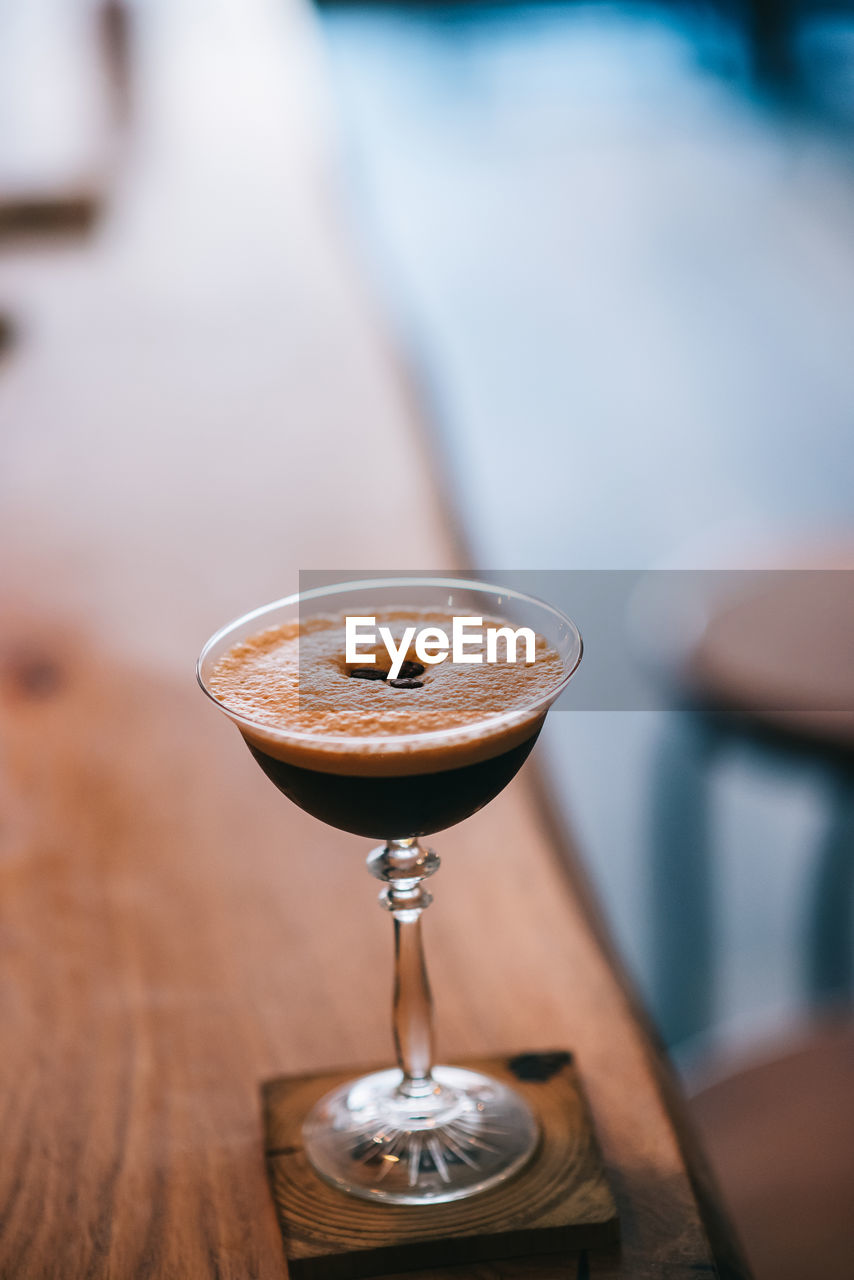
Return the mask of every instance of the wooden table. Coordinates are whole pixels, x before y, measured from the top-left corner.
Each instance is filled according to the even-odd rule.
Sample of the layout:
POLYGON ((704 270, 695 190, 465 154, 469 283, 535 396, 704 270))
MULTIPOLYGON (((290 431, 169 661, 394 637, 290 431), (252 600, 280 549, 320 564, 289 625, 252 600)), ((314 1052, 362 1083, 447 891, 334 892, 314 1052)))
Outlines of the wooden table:
MULTIPOLYGON (((191 3, 150 7, 139 30, 140 95, 134 140, 108 222, 87 248, 41 251, 1 262, 4 307, 13 310, 22 336, 0 377, 0 979, 4 1156, 0 1166, 0 1277, 282 1277, 285 1265, 261 1159, 258 1082, 274 1074, 389 1058, 390 931, 362 865, 366 842, 328 830, 284 802, 193 684, 192 663, 206 634, 229 615, 295 588, 297 567, 442 569, 458 562, 411 396, 381 332, 338 214, 319 59, 303 10, 233 0, 200 18, 191 3)), ((669 1071, 610 951, 572 852, 558 846, 530 768, 485 812, 436 840, 444 861, 426 926, 443 1058, 565 1045, 576 1049, 622 1214, 623 1253, 573 1264, 480 1268, 482 1276, 732 1277, 745 1275, 686 1129, 669 1071)))

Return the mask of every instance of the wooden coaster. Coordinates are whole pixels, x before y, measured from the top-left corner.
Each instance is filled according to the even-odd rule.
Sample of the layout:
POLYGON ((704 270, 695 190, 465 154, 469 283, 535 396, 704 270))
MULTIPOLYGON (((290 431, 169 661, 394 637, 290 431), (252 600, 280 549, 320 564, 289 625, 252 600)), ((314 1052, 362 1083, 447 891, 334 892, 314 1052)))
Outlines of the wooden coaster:
POLYGON ((589 1112, 571 1053, 553 1052, 472 1061, 461 1064, 508 1082, 527 1100, 539 1119, 542 1135, 536 1154, 521 1172, 497 1188, 461 1201, 415 1207, 378 1204, 352 1197, 320 1180, 309 1164, 302 1148, 301 1123, 308 1110, 323 1094, 357 1074, 352 1072, 275 1079, 262 1087, 267 1167, 291 1276, 296 1280, 344 1280, 443 1265, 575 1251, 612 1245, 618 1237, 617 1211, 606 1179, 589 1112))

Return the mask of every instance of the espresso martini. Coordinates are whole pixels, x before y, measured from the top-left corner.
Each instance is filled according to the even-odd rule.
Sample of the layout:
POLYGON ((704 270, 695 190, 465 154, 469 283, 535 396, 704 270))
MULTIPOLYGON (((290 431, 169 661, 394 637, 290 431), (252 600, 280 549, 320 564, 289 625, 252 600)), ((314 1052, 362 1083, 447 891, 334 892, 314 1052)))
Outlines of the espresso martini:
POLYGON ((540 636, 518 651, 507 640, 487 650, 487 633, 508 627, 502 619, 482 618, 482 640, 468 640, 464 657, 448 653, 436 662, 421 661, 414 646, 403 649, 408 633, 429 630, 451 634, 454 619, 450 611, 386 607, 372 615, 378 628, 384 628, 400 655, 396 664, 386 644, 362 645, 357 658, 348 661, 344 614, 320 614, 268 628, 240 641, 218 658, 207 679, 209 691, 237 720, 248 746, 268 777, 289 799, 326 823, 359 835, 388 838, 421 836, 444 829, 468 817, 494 798, 518 771, 537 739, 551 694, 567 677, 563 658, 540 636))
POLYGON ((522 1169, 538 1145, 538 1124, 526 1100, 504 1082, 469 1068, 433 1065, 432 1002, 421 942, 421 915, 432 899, 423 883, 437 871, 440 858, 417 838, 450 826, 479 810, 511 780, 530 752, 548 711, 571 677, 581 659, 581 638, 572 620, 541 600, 484 583, 437 578, 393 578, 344 583, 312 590, 265 606, 225 626, 207 642, 196 668, 201 687, 234 722, 266 775, 297 805, 329 824, 383 841, 368 856, 368 870, 382 885, 380 902, 394 920, 395 964, 393 1027, 397 1066, 343 1083, 315 1103, 302 1122, 303 1151, 316 1172, 336 1187, 374 1202, 415 1205, 438 1204, 486 1191, 522 1169), (515 629, 504 613, 527 624, 515 629))

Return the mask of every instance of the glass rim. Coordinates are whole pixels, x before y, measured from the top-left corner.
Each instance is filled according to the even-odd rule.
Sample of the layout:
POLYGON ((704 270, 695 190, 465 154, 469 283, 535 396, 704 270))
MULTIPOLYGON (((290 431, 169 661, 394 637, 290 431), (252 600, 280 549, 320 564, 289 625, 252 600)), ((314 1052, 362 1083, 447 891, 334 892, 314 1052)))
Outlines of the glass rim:
POLYGON ((477 738, 483 730, 489 730, 488 736, 506 726, 534 719, 540 711, 544 714, 566 688, 579 666, 583 653, 583 639, 575 622, 561 610, 533 595, 473 579, 401 576, 390 578, 345 581, 297 592, 244 613, 219 628, 204 644, 195 666, 197 683, 207 698, 239 727, 245 727, 250 734, 276 742, 304 744, 318 748, 349 749, 402 752, 424 744, 440 745, 477 738), (210 690, 202 673, 203 664, 213 648, 230 634, 249 622, 304 601, 322 599, 349 591, 366 591, 381 588, 409 588, 417 586, 460 589, 491 593, 544 610, 569 628, 574 640, 569 663, 562 679, 546 692, 528 702, 465 724, 446 729, 430 729, 407 734, 384 733, 367 736, 321 733, 276 727, 236 712, 210 690))

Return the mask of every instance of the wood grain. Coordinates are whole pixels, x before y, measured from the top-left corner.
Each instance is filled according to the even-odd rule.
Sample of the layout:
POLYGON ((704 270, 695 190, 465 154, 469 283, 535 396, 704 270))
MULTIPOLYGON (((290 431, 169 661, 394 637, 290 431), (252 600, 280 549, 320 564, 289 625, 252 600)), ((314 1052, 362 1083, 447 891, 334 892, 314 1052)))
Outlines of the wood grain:
POLYGON ((542 1140, 530 1164, 506 1184, 473 1198, 442 1205, 407 1207, 360 1202, 325 1184, 312 1170, 303 1150, 301 1126, 306 1113, 323 1094, 354 1077, 352 1072, 278 1079, 264 1086, 264 1132, 268 1170, 291 1275, 297 1280, 346 1280, 424 1267, 552 1255, 556 1264, 582 1249, 611 1247, 618 1239, 616 1208, 608 1187, 583 1090, 570 1053, 556 1051, 546 1054, 475 1060, 460 1064, 506 1082, 524 1097, 538 1118, 542 1140))
MULTIPOLYGON (((227 0, 207 14, 203 39, 190 0, 138 9, 145 74, 138 76, 139 129, 125 184, 105 224, 85 247, 3 260, 4 301, 19 334, 0 376, 0 795, 0 1101, 5 1121, 0 1180, 0 1276, 5 1280, 283 1277, 285 1260, 264 1170, 257 1087, 264 1078, 389 1058, 390 936, 363 865, 365 843, 312 822, 269 787, 236 734, 194 688, 191 666, 205 637, 228 617, 295 588, 299 567, 454 568, 454 550, 413 405, 355 266, 337 206, 319 68, 304 10, 227 0)), ((715 1262, 674 1121, 677 1105, 662 1085, 649 1037, 544 822, 529 768, 484 812, 435 841, 444 861, 425 928, 442 1059, 573 1045, 625 1230, 620 1256, 580 1258, 578 1274, 651 1280, 744 1275, 738 1263, 715 1262)), ((478 1276, 535 1277, 535 1264, 483 1264, 478 1276)))

